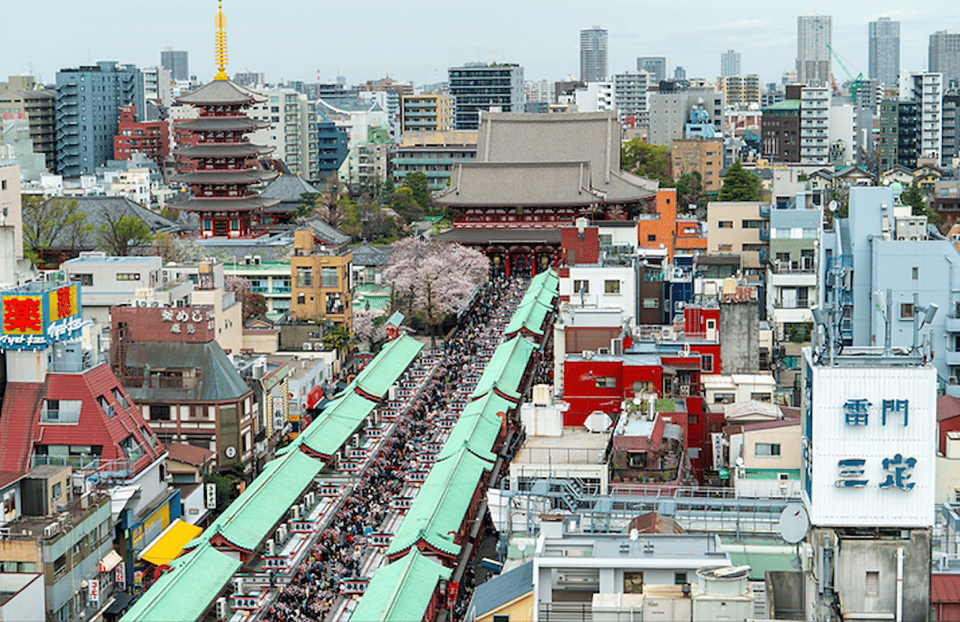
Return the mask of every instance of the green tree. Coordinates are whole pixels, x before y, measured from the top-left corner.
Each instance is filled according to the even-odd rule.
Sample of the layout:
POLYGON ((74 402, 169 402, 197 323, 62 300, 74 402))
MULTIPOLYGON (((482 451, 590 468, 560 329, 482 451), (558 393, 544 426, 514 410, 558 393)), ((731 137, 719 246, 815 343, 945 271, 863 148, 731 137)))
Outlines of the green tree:
POLYGON ((676 186, 677 194, 677 205, 678 211, 688 212, 691 205, 697 207, 703 208, 706 204, 706 194, 703 187, 701 174, 697 171, 689 173, 684 173, 677 182, 676 186))
POLYGON ((43 267, 45 253, 52 250, 75 251, 83 247, 88 235, 93 232, 93 227, 86 222, 86 215, 80 211, 78 201, 72 198, 52 198, 46 201, 42 196, 22 195, 22 222, 25 254, 37 267, 43 267))
POLYGON ((100 225, 96 237, 97 248, 101 249, 111 256, 129 256, 133 250, 151 244, 153 237, 149 228, 140 217, 130 214, 121 214, 108 210, 104 214, 104 223, 100 225))
POLYGON ((309 192, 305 192, 300 195, 300 198, 294 210, 293 216, 295 221, 302 221, 308 219, 315 211, 318 203, 321 199, 322 195, 318 193, 309 192))
POLYGON ((349 346, 351 341, 351 337, 349 331, 340 324, 326 331, 322 339, 323 346, 327 349, 345 352, 349 346))
POLYGON ((927 203, 927 199, 923 191, 918 185, 915 180, 910 186, 903 190, 900 199, 902 204, 911 206, 911 213, 915 216, 927 216, 929 224, 937 224, 940 220, 940 216, 931 209, 927 203))
POLYGON ((621 168, 637 175, 658 181, 663 188, 673 185, 670 175, 670 165, 669 150, 666 146, 654 145, 644 142, 642 138, 636 137, 622 144, 621 151, 621 168))
POLYGON ((405 185, 411 192, 411 198, 425 211, 429 212, 432 205, 427 177, 423 172, 417 171, 413 171, 408 174, 405 179, 405 185))
POLYGON ((393 180, 392 176, 388 175, 386 180, 381 187, 380 200, 381 203, 386 204, 388 201, 390 196, 393 195, 396 190, 396 186, 393 180))
POLYGON ((406 187, 401 187, 396 189, 394 193, 387 198, 387 205, 402 218, 405 224, 408 224, 424 217, 425 211, 413 197, 412 191, 406 187))
POLYGON ((722 186, 718 198, 720 202, 751 201, 759 201, 761 185, 759 177, 744 169, 738 159, 729 168, 724 176, 722 186))

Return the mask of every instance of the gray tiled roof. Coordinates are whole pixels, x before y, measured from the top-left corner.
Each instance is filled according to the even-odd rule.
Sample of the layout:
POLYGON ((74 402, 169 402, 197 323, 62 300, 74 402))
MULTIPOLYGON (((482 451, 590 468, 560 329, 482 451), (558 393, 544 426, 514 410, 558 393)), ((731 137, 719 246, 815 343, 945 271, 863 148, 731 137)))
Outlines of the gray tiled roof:
POLYGON ((453 167, 449 189, 436 198, 436 202, 444 205, 463 206, 479 205, 528 206, 589 205, 602 200, 602 195, 590 189, 590 164, 584 161, 570 162, 522 162, 498 163, 458 162, 453 167))
POLYGON ((126 347, 125 365, 132 368, 162 368, 201 369, 200 378, 193 389, 136 387, 125 387, 135 402, 166 401, 170 400, 191 401, 226 401, 238 399, 251 391, 217 342, 212 341, 207 343, 133 343, 128 343, 126 347))
POLYGON ((284 203, 292 203, 296 204, 300 202, 302 193, 311 193, 320 194, 321 191, 303 179, 299 175, 289 174, 283 174, 270 183, 261 193, 261 196, 270 198, 279 199, 284 203))
MULTIPOLYGON (((87 215, 83 223, 93 228, 82 235, 78 248, 95 248, 97 244, 97 236, 101 227, 107 224, 109 219, 116 219, 122 216, 134 216, 142 220, 153 234, 179 231, 182 227, 176 222, 168 219, 148 209, 126 197, 76 197, 79 212, 87 215)), ((61 228, 51 247, 56 248, 74 247, 73 243, 67 239, 68 233, 61 228)))
POLYGON ((337 245, 346 244, 351 240, 350 236, 341 232, 318 218, 314 218, 304 224, 312 228, 316 237, 332 245, 337 245))
POLYGON ((358 266, 383 266, 388 264, 392 258, 393 250, 392 246, 375 246, 364 240, 359 246, 351 247, 352 255, 352 264, 358 266))

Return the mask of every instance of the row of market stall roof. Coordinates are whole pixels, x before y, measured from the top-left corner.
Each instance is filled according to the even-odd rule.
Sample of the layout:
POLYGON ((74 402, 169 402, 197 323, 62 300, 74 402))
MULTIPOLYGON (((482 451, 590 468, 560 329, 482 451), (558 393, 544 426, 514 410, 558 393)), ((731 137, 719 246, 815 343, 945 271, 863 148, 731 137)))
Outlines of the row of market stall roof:
POLYGON ((264 470, 244 491, 201 535, 186 546, 184 554, 172 561, 145 594, 128 611, 121 621, 156 622, 194 621, 201 618, 227 586, 230 579, 243 563, 248 562, 312 485, 314 480, 342 449, 369 421, 374 410, 387 396, 390 389, 420 354, 424 345, 410 337, 403 336, 388 343, 335 400, 329 403, 315 421, 292 443, 278 452, 278 457, 266 464, 264 470))
POLYGON ((552 269, 534 277, 505 330, 506 341, 497 347, 459 418, 451 430, 426 479, 386 551, 389 564, 377 570, 352 614, 351 621, 433 620, 442 605, 441 583, 449 580, 463 549, 476 534, 472 527, 491 473, 499 467, 499 454, 509 427, 517 424, 520 400, 537 362, 536 353, 543 344, 556 307, 560 280, 552 269))

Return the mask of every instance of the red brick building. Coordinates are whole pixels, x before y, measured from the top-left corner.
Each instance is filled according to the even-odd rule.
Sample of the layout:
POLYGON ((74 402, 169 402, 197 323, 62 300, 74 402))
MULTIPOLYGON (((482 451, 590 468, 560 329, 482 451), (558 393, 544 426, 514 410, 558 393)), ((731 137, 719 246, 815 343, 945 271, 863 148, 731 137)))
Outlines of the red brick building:
POLYGON ((134 152, 143 154, 155 162, 162 169, 164 161, 170 153, 170 138, 168 126, 165 121, 136 121, 136 107, 132 105, 120 106, 120 119, 117 133, 114 137, 114 160, 129 160, 134 152))

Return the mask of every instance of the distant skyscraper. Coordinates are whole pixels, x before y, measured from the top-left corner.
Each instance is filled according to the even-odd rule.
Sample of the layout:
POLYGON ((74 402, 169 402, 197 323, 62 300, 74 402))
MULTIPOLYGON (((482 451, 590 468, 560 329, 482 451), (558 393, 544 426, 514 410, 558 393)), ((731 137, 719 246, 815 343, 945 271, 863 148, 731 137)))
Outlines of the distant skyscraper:
POLYGON ((161 66, 170 71, 173 80, 189 80, 188 51, 176 51, 169 49, 161 51, 161 66))
POLYGON ((832 20, 830 16, 809 15, 798 17, 798 48, 796 64, 798 82, 813 86, 822 86, 830 84, 831 78, 831 54, 826 45, 832 44, 832 20))
POLYGON ((880 17, 878 21, 869 23, 868 78, 879 80, 885 88, 894 88, 899 80, 900 66, 900 23, 892 21, 887 17, 880 17))
POLYGON ((652 82, 656 84, 666 79, 666 68, 667 62, 666 57, 639 57, 637 60, 637 69, 653 74, 652 77, 652 82))
POLYGON ((721 68, 720 77, 741 75, 741 54, 731 49, 726 52, 721 54, 721 68))
POLYGON ((478 63, 474 62, 460 67, 448 68, 449 93, 454 100, 454 130, 477 130, 479 125, 479 111, 484 110, 497 109, 503 112, 523 112, 525 99, 523 73, 523 68, 516 64, 478 63))
POLYGON ((940 31, 930 35, 928 63, 928 71, 943 74, 944 86, 948 88, 955 88, 960 86, 960 34, 947 31, 940 31))
POLYGON ((674 80, 685 80, 687 76, 686 77, 686 72, 685 68, 681 66, 676 66, 674 73, 674 80))
POLYGON ((580 80, 584 82, 595 82, 604 80, 607 76, 608 42, 608 31, 598 26, 580 31, 580 80))

